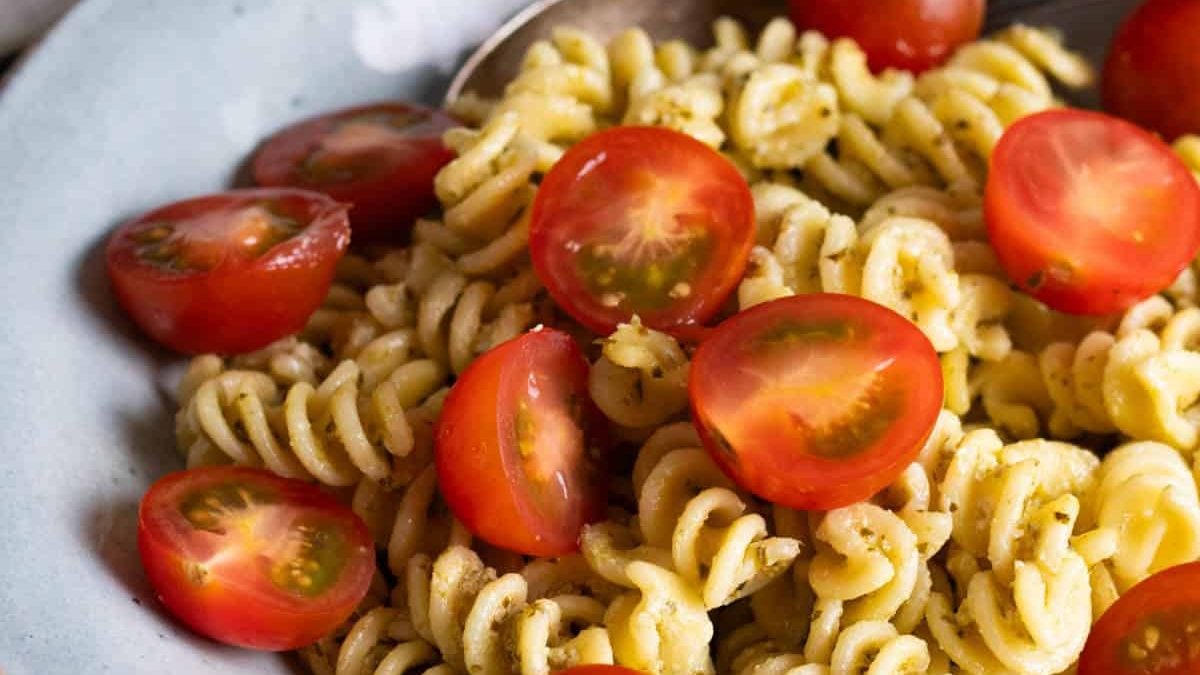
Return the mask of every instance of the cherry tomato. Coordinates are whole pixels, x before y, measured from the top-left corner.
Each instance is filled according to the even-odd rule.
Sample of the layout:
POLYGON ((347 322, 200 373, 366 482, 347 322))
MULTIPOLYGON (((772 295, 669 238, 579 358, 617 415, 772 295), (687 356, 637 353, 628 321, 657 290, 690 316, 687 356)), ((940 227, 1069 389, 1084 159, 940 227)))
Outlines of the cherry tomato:
POLYGON ((314 642, 344 622, 365 595, 375 570, 374 550, 367 528, 358 516, 313 485, 280 477, 264 470, 244 467, 209 467, 170 474, 155 483, 143 498, 139 509, 138 546, 145 571, 160 600, 174 616, 198 632, 219 641, 243 647, 275 651, 295 649, 314 642))
POLYGON ((588 365, 575 341, 561 330, 537 329, 500 345, 480 356, 463 372, 446 399, 436 432, 436 467, 443 496, 458 519, 477 536, 491 544, 527 555, 556 556, 576 551, 582 526, 602 516, 606 490, 599 430, 599 416, 588 396, 587 379, 588 365))
POLYGON ((914 460, 933 427, 942 405, 942 377, 937 354, 927 338, 912 323, 887 308, 851 295, 811 294, 778 299, 737 314, 718 326, 694 354, 688 386, 693 416, 709 454, 735 482, 761 498, 796 509, 832 509, 864 500, 892 482, 914 460))
POLYGON ((1107 610, 1092 628, 1079 662, 1078 675, 1193 675, 1200 671, 1200 561, 1164 569, 1140 582, 1125 593, 1107 610))
POLYGON ((251 351, 299 330, 328 293, 336 264, 350 242, 345 206, 323 195, 295 189, 254 189, 233 191, 180 201, 151 211, 120 227, 110 238, 106 250, 108 273, 119 302, 146 334, 170 348, 186 353, 213 352, 228 354, 251 351))
POLYGON ((1200 3, 1195 0, 1150 0, 1140 6, 1120 27, 1115 37, 1105 66, 1102 87, 1102 97, 1107 110, 1158 132, 1170 139, 1189 133, 1200 133, 1200 53, 1196 41, 1200 33, 1200 3))
POLYGON ((352 203, 351 222, 356 241, 401 238, 409 232, 412 222, 436 206, 433 183, 436 174, 454 155, 442 142, 442 134, 454 125, 453 120, 439 111, 408 103, 386 102, 342 110, 299 122, 278 132, 263 144, 253 159, 253 174, 257 183, 266 186, 293 186, 322 192, 339 201, 352 203))
POLYGON ((801 29, 816 29, 830 38, 852 37, 867 54, 870 67, 877 72, 889 67, 919 72, 941 64, 957 47, 978 38, 983 23, 985 8, 985 0, 789 0, 792 20, 801 29))
POLYGON ((1200 187, 1182 161, 1157 137, 1129 123, 1100 113, 1062 109, 1027 116, 1008 129, 993 152, 985 193, 985 213, 990 240, 1010 278, 1025 291, 1054 309, 1077 314, 1104 314, 1119 311, 1169 286, 1200 249, 1200 187))
POLYGON ((558 675, 641 675, 641 671, 635 670, 631 668, 625 668, 624 665, 611 665, 590 664, 586 665, 576 665, 574 667, 558 671, 558 675))
POLYGON ((606 335, 637 313, 647 326, 679 336, 689 333, 713 315, 736 286, 744 270, 754 238, 754 207, 749 187, 733 165, 715 151, 685 134, 662 128, 620 127, 594 134, 571 148, 545 177, 537 193, 532 215, 530 243, 535 271, 555 301, 574 318, 593 331, 606 335))

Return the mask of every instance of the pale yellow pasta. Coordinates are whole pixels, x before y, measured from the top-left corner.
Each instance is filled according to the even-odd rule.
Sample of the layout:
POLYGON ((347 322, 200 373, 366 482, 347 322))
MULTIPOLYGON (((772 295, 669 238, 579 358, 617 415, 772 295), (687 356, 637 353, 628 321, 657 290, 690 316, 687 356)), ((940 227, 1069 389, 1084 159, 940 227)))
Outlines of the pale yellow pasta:
POLYGON ((630 323, 620 325, 613 334, 604 340, 601 356, 592 366, 589 375, 589 391, 593 400, 603 413, 616 424, 629 428, 647 428, 663 424, 683 411, 687 404, 687 383, 689 364, 687 356, 677 342, 666 334, 646 328, 636 316, 630 323))
POLYGON ((1084 520, 1090 526, 1111 529, 1116 533, 1116 548, 1104 565, 1111 573, 1118 589, 1123 591, 1149 575, 1168 567, 1200 558, 1200 499, 1191 469, 1179 452, 1168 446, 1153 442, 1137 442, 1121 446, 1107 455, 1100 466, 1096 486, 1086 501, 1088 508, 1084 520))
POLYGON ((692 675, 714 672, 708 645, 713 635, 713 628, 702 599, 695 589, 678 575, 668 569, 646 562, 637 561, 630 563, 626 572, 636 589, 617 598, 608 608, 604 621, 611 633, 614 652, 618 662, 651 675, 692 675))
POLYGON ((517 672, 544 674, 582 663, 612 663, 612 644, 603 625, 604 605, 585 596, 529 597, 527 584, 520 574, 511 573, 500 576, 485 566, 473 551, 453 545, 432 560, 425 555, 416 555, 407 562, 404 577, 404 608, 416 634, 437 648, 441 655, 454 670, 487 673, 517 672))
POLYGON ((683 581, 694 586, 706 608, 719 607, 752 593, 786 571, 799 552, 799 542, 790 538, 769 536, 766 520, 758 514, 749 513, 745 499, 736 492, 733 485, 698 444, 676 448, 652 438, 640 454, 633 472, 641 535, 647 545, 671 551, 672 565, 683 581))
POLYGON ((839 122, 836 90, 831 86, 808 77, 800 68, 787 63, 768 63, 754 66, 746 73, 738 76, 728 103, 731 139, 756 167, 781 169, 802 167, 811 158, 822 152, 825 146, 837 133, 839 122))

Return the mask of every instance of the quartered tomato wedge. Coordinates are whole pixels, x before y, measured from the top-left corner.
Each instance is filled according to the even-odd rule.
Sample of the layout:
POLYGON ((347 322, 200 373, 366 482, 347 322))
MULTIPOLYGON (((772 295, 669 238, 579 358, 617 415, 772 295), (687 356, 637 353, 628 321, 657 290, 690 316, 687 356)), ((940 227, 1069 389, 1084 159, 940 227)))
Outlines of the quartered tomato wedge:
POLYGON ((984 20, 985 0, 789 0, 791 17, 800 29, 816 29, 830 38, 852 37, 867 54, 871 68, 876 71, 891 67, 920 72, 940 64, 959 46, 978 38, 984 20))
POLYGON ((1054 309, 1077 314, 1105 314, 1119 311, 1169 286, 1200 249, 1200 188, 1183 162, 1158 137, 1123 120, 1090 111, 1058 109, 1023 118, 1007 130, 993 152, 985 196, 985 211, 990 241, 1009 277, 1025 291, 1054 309))
POLYGON ((1140 582, 1125 593, 1107 610, 1092 628, 1079 662, 1078 675, 1193 675, 1200 671, 1200 561, 1165 569, 1140 582))
POLYGON ((587 363, 575 341, 561 330, 537 329, 500 345, 479 357, 462 373, 445 402, 436 433, 436 467, 443 496, 458 519, 477 536, 494 545, 528 555, 555 556, 577 551, 581 527, 602 515, 606 490, 598 414, 587 394, 587 363))
POLYGON ((663 128, 618 127, 592 135, 571 148, 548 173, 539 188, 532 213, 530 244, 536 273, 555 301, 579 322, 595 332, 606 335, 636 314, 650 327, 684 338, 694 333, 696 328, 713 316, 741 278, 754 238, 754 207, 749 187, 733 165, 712 149, 687 135, 663 128))
POLYGON ((324 195, 295 189, 249 189, 216 194, 173 203, 150 212, 119 228, 110 238, 106 251, 108 272, 119 302, 146 334, 170 348, 187 353, 210 352, 229 354, 251 351, 299 330, 328 293, 337 263, 349 243, 346 206, 324 195))
POLYGON ((890 484, 914 459, 934 426, 942 404, 943 385, 938 356, 926 337, 910 322, 889 309, 857 297, 829 294, 811 294, 778 299, 736 314, 716 328, 694 355, 688 388, 693 416, 709 454, 735 482, 763 499, 797 509, 833 509, 863 500, 890 484))
POLYGON ((264 143, 253 158, 254 181, 263 186, 292 186, 323 192, 337 200, 352 203, 351 224, 357 241, 401 238, 409 232, 412 222, 436 206, 433 183, 436 174, 454 155, 442 142, 442 134, 455 125, 453 120, 439 111, 408 103, 386 102, 342 110, 299 122, 278 132, 264 143))
POLYGON ((1200 3, 1195 0, 1147 0, 1120 27, 1114 39, 1104 70, 1102 93, 1105 109, 1165 135, 1169 140, 1190 133, 1200 133, 1200 54, 1196 41, 1200 33, 1200 3))
POLYGON ((139 512, 138 544, 144 569, 159 598, 173 615, 201 634, 232 645, 274 651, 295 649, 310 644, 345 621, 366 593, 375 569, 374 548, 365 524, 355 514, 312 484, 282 478, 264 470, 241 467, 210 467, 171 474, 156 482, 143 498, 139 512))

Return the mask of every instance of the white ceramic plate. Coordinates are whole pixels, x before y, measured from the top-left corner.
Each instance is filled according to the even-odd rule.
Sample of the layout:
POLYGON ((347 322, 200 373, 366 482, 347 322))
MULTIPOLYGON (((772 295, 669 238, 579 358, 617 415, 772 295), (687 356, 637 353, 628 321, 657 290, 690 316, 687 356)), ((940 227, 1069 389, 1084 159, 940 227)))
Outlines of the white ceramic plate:
MULTIPOLYGON (((156 384, 170 357, 141 341, 110 298, 99 249, 111 226, 152 206, 226 186, 236 166, 262 135, 296 118, 351 103, 397 96, 435 102, 448 75, 466 49, 523 4, 525 0, 124 0, 90 0, 80 4, 25 63, 0 96, 0 361, 0 669, 5 675, 291 673, 286 660, 217 646, 194 637, 159 613, 136 558, 135 515, 137 500, 154 477, 181 466, 173 444, 170 402, 156 384)), ((1021 18, 1066 28, 1073 44, 1098 56, 1130 0, 1070 0, 1032 4, 1025 0, 1021 18)))

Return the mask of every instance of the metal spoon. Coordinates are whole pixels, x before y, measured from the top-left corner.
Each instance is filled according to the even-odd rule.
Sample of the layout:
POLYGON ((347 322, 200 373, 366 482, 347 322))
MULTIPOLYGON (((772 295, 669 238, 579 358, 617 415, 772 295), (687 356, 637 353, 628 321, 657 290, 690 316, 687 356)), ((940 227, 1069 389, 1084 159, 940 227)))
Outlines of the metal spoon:
POLYGON ((702 47, 712 44, 711 25, 716 18, 725 14, 741 21, 750 29, 757 30, 773 17, 787 14, 786 0, 536 0, 500 27, 471 54, 452 81, 445 96, 447 105, 469 90, 488 99, 502 94, 504 85, 515 76, 527 48, 538 40, 549 38, 555 26, 567 25, 587 30, 603 42, 630 26, 641 26, 654 40, 681 39, 702 47))
MULTIPOLYGON (((549 37, 554 27, 564 25, 585 29, 604 42, 629 26, 642 26, 654 40, 682 39, 702 48, 712 44, 711 24, 717 17, 727 15, 740 21, 755 32, 772 18, 787 14, 787 0, 537 0, 505 23, 475 50, 456 74, 445 96, 447 106, 468 90, 489 99, 500 96, 506 83, 516 75, 525 52, 534 42, 549 37)), ((1070 30, 1072 46, 1084 49, 1097 63, 1117 21, 1137 0, 990 0, 986 32, 1019 20, 1040 24, 1053 24, 1070 30)))

